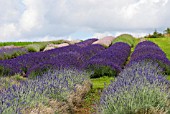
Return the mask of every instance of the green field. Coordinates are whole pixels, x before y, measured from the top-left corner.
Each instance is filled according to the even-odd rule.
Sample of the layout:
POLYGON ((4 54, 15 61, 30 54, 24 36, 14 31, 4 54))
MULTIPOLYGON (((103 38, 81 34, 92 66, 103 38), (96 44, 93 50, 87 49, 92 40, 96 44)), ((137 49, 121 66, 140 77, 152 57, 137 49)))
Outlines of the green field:
POLYGON ((169 37, 167 38, 147 38, 147 40, 151 41, 157 44, 166 54, 168 59, 170 60, 170 38, 169 37))
POLYGON ((12 45, 17 46, 24 46, 32 44, 37 44, 48 43, 59 44, 65 41, 61 40, 57 40, 55 41, 51 41, 37 42, 0 42, 0 47, 3 46, 8 46, 12 45))

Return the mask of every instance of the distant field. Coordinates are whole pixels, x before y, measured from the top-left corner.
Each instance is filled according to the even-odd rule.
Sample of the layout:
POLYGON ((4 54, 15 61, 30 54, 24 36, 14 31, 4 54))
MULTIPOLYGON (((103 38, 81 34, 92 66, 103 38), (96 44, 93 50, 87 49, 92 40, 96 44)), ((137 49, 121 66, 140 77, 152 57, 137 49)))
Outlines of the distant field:
POLYGON ((0 47, 3 46, 7 46, 11 45, 18 46, 25 46, 31 44, 35 44, 48 43, 59 44, 65 41, 61 40, 55 40, 57 41, 52 41, 38 42, 0 42, 0 47))
POLYGON ((36 42, 0 42, 0 46, 7 46, 11 45, 18 46, 23 46, 35 43, 36 42))
POLYGON ((162 50, 166 53, 168 59, 170 60, 170 37, 166 38, 147 38, 147 40, 152 41, 157 44, 159 45, 157 46, 160 46, 162 50))

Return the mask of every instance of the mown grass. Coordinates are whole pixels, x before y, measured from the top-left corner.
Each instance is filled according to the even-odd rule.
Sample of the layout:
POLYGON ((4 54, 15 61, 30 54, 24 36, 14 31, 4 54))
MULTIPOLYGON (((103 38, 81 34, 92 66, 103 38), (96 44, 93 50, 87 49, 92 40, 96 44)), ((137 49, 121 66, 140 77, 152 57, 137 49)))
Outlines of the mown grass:
POLYGON ((136 38, 134 41, 133 47, 131 49, 131 54, 133 52, 136 46, 140 41, 141 40, 136 38))
POLYGON ((151 41, 157 44, 166 54, 168 59, 170 60, 170 37, 165 37, 167 38, 147 38, 147 40, 151 41))
POLYGON ((134 41, 133 47, 131 47, 131 51, 130 55, 127 60, 126 63, 127 65, 130 60, 130 57, 134 50, 136 46, 140 41, 140 39, 135 38, 134 41))
POLYGON ((93 85, 93 89, 102 89, 105 87, 103 86, 108 86, 111 82, 112 81, 115 79, 113 77, 109 77, 105 76, 103 77, 92 79, 91 80, 93 85))
POLYGON ((88 109, 90 113, 91 113, 95 112, 98 104, 100 100, 100 98, 102 91, 104 88, 104 87, 108 86, 111 82, 112 81, 114 81, 114 78, 112 77, 105 76, 103 77, 92 79, 91 79, 93 86, 92 90, 87 94, 84 100, 83 107, 83 108, 88 109))

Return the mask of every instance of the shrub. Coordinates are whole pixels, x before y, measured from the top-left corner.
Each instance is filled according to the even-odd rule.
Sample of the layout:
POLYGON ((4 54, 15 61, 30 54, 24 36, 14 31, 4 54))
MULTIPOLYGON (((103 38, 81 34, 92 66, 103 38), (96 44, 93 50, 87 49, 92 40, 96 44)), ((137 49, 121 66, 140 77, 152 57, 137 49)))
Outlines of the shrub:
POLYGON ((90 45, 94 42, 98 40, 99 39, 94 38, 90 39, 87 39, 87 40, 74 44, 80 47, 85 47, 90 45))
POLYGON ((20 85, 15 85, 15 84, 1 92, 0 93, 0 113, 3 114, 10 114, 14 113, 18 114, 22 112, 20 111, 28 108, 37 106, 40 103, 46 105, 48 104, 48 100, 51 99, 59 101, 66 101, 68 97, 69 94, 73 91, 76 84, 82 84, 84 80, 89 80, 89 74, 76 70, 70 70, 66 69, 68 70, 56 70, 50 71, 44 74, 42 75, 44 76, 40 76, 36 77, 33 81, 32 79, 23 81, 20 82, 20 85))
MULTIPOLYGON (((103 46, 99 45, 90 45, 89 43, 89 46, 83 47, 82 48, 78 46, 74 45, 71 45, 66 47, 58 48, 51 50, 43 52, 37 52, 25 54, 21 56, 19 56, 13 59, 0 61, 0 65, 6 68, 9 68, 10 70, 10 71, 9 75, 20 74, 29 74, 33 71, 37 71, 34 69, 36 69, 41 72, 38 67, 40 67, 40 70, 44 63, 45 64, 49 64, 53 66, 51 67, 58 68, 74 68, 81 69, 84 62, 85 62, 88 60, 97 53, 105 49, 103 46)), ((7 74, 4 74, 4 76, 7 76, 7 74)))
POLYGON ((11 48, 13 47, 9 48, 1 47, 0 52, 0 60, 10 59, 15 58, 18 56, 28 53, 28 50, 24 48, 20 47, 15 48, 17 47, 15 47, 11 48))
POLYGON ((98 78, 103 76, 107 76, 112 77, 116 76, 116 75, 118 71, 117 69, 114 69, 109 66, 102 66, 103 64, 100 66, 96 65, 90 66, 89 65, 87 71, 90 72, 94 72, 89 76, 92 78, 98 78))
POLYGON ((63 40, 58 40, 56 41, 50 41, 47 43, 57 44, 61 44, 66 42, 63 40))
POLYGON ((89 71, 94 72, 94 74, 90 77, 94 78, 104 76, 116 76, 122 69, 130 53, 130 46, 128 44, 120 42, 117 42, 108 48, 98 53, 92 57, 86 62, 85 62, 83 66, 84 68, 85 69, 89 71))
POLYGON ((146 38, 160 38, 164 37, 164 34, 157 32, 157 30, 156 30, 152 33, 154 34, 150 34, 147 36, 144 37, 146 38))
POLYGON ((169 88, 170 82, 166 80, 166 79, 162 74, 163 69, 161 69, 157 63, 153 62, 146 62, 142 61, 144 62, 135 63, 131 66, 124 69, 119 75, 116 79, 116 81, 111 83, 103 92, 100 102, 100 108, 99 112, 102 114, 139 114, 139 112, 142 112, 146 114, 151 114, 149 113, 148 113, 150 109, 155 108, 159 110, 163 110, 163 112, 165 112, 170 111, 170 106, 169 108, 167 104, 168 102, 168 98, 170 94, 170 92, 169 88))
POLYGON ((135 40, 135 39, 132 35, 128 34, 123 34, 121 35, 117 37, 115 37, 117 38, 113 40, 112 44, 115 44, 117 42, 123 42, 129 44, 132 48, 134 46, 135 40))
POLYGON ((132 54, 130 60, 129 65, 133 64, 133 62, 144 61, 142 60, 146 60, 150 61, 148 60, 154 61, 160 64, 161 67, 165 69, 165 73, 169 74, 170 73, 169 68, 170 70, 170 62, 166 56, 166 54, 154 43, 149 41, 146 41, 139 43, 136 47, 134 52, 132 54))
POLYGON ((29 52, 39 52, 40 50, 40 45, 38 44, 29 44, 31 45, 27 45, 26 48, 27 48, 29 52))
POLYGON ((4 72, 3 74, 4 70, 3 66, 0 66, 0 77, 3 76, 4 72))
POLYGON ((30 52, 36 52, 43 51, 47 45, 49 43, 47 42, 43 42, 39 43, 36 43, 25 46, 28 50, 30 52))

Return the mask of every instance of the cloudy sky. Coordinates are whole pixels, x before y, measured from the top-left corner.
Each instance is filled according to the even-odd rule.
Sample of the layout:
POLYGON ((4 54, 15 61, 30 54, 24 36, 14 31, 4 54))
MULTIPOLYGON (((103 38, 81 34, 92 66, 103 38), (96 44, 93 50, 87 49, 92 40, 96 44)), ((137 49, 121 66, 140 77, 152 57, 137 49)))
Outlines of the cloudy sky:
POLYGON ((115 36, 124 33, 130 33, 136 36, 140 36, 151 32, 155 30, 161 31, 170 26, 170 0, 106 0, 88 0, 0 0, 0 41, 29 41, 63 39, 86 39, 92 37, 101 37, 107 35, 111 35, 115 36))

